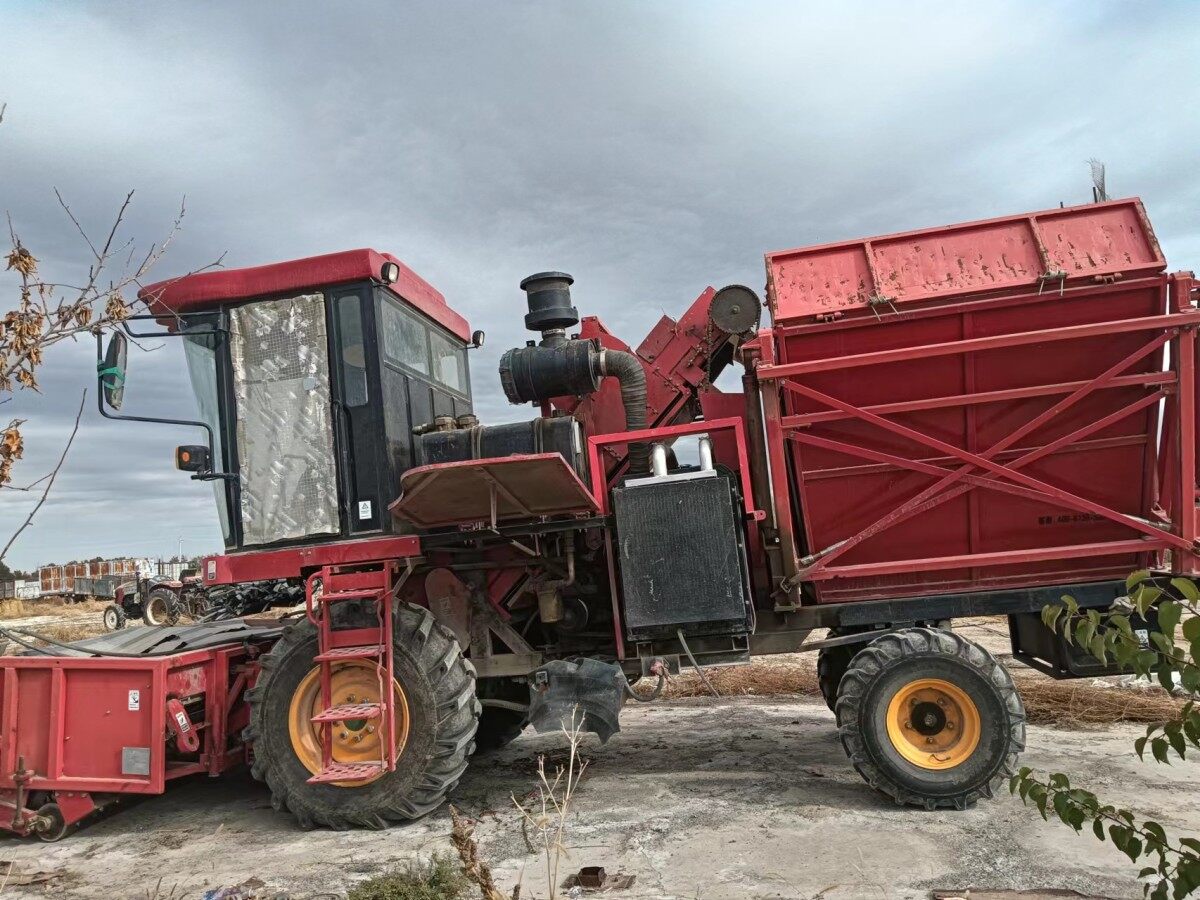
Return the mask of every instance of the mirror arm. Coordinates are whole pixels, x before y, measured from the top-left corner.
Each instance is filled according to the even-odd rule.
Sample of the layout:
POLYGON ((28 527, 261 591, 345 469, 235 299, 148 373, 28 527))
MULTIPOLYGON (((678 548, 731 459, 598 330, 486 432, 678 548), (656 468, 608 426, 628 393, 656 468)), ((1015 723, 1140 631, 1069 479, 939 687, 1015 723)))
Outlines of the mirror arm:
MULTIPOLYGON (((96 338, 97 354, 97 396, 98 410, 103 417, 114 420, 164 424, 201 428, 205 431, 210 460, 215 458, 215 442, 212 428, 207 422, 196 420, 184 420, 154 417, 136 416, 113 413, 106 410, 104 399, 104 390, 103 377, 100 373, 104 362, 103 334, 100 328, 93 329, 96 338)), ((204 472, 193 475, 192 480, 238 480, 240 476, 236 473, 204 472)))

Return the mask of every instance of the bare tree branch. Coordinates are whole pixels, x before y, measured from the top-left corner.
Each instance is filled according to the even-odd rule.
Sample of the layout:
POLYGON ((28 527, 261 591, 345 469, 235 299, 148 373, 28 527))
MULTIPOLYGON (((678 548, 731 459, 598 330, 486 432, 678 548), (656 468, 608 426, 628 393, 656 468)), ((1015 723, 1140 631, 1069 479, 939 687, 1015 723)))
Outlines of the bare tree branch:
POLYGON ((82 395, 80 405, 74 422, 74 426, 60 457, 54 468, 48 475, 48 480, 39 499, 23 523, 11 536, 0 552, 0 561, 2 561, 10 548, 23 531, 31 524, 35 516, 45 502, 62 467, 77 433, 87 395, 86 388, 82 395))

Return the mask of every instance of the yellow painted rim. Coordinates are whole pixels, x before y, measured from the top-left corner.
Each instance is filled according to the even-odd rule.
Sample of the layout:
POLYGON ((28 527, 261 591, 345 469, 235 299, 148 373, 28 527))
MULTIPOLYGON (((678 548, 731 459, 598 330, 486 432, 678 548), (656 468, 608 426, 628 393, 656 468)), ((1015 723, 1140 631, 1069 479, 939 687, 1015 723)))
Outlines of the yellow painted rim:
POLYGON ((921 768, 932 770, 945 770, 954 768, 965 762, 977 748, 981 734, 981 718, 977 707, 968 694, 954 684, 941 679, 927 678, 912 681, 900 688, 890 701, 887 712, 887 726, 888 736, 895 750, 906 760, 921 768))
MULTIPOLYGON (((316 774, 322 769, 321 725, 310 720, 323 710, 320 685, 320 665, 313 667, 295 689, 289 707, 288 725, 292 747, 298 758, 311 773, 316 774)), ((368 660, 352 660, 332 665, 331 675, 331 705, 379 703, 385 672, 380 666, 368 660)), ((382 761, 385 745, 381 735, 382 717, 372 719, 348 720, 332 723, 333 747, 333 761, 347 763, 382 761)), ((397 758, 406 746, 409 727, 408 701, 400 684, 393 678, 392 683, 395 714, 395 741, 397 758)), ((360 787, 382 777, 382 772, 369 778, 332 782, 337 787, 360 787)))

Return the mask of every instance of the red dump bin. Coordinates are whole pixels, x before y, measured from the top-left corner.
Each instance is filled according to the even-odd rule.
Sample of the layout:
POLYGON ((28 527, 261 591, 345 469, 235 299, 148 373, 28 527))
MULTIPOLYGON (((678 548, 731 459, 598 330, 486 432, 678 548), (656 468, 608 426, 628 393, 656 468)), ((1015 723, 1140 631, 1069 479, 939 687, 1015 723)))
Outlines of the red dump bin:
POLYGON ((768 254, 768 294, 775 325, 760 378, 769 383, 780 415, 767 423, 792 485, 775 476, 776 502, 792 516, 804 578, 820 603, 1119 578, 1173 548, 1177 559, 1194 560, 1194 338, 1197 314, 1190 304, 1191 277, 1164 275, 1165 264, 1140 201, 1132 199, 768 254), (1160 412, 1167 415, 1160 444, 1160 412))

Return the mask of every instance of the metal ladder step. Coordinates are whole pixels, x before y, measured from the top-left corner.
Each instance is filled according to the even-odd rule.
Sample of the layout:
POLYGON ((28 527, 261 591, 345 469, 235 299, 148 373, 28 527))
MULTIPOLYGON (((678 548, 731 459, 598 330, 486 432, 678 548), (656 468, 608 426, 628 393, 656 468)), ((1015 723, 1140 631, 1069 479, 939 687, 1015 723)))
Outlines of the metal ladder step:
POLYGON ((382 713, 382 706, 378 703, 362 703, 358 704, 347 704, 331 707, 310 718, 313 723, 328 723, 352 720, 358 720, 378 718, 382 713))
POLYGON ((379 762, 356 762, 352 763, 335 761, 307 780, 311 784, 361 780, 379 775, 385 772, 385 766, 379 762))
POLYGON ((315 662, 331 662, 361 659, 378 659, 382 654, 385 648, 380 644, 334 648, 315 657, 315 662))
POLYGON ((318 597, 318 602, 329 603, 352 599, 383 599, 387 593, 387 588, 372 588, 341 590, 332 590, 328 592, 322 592, 318 597))

